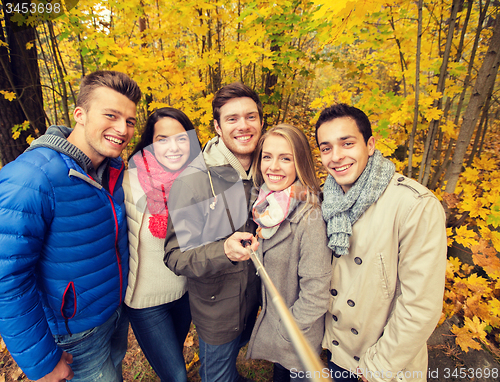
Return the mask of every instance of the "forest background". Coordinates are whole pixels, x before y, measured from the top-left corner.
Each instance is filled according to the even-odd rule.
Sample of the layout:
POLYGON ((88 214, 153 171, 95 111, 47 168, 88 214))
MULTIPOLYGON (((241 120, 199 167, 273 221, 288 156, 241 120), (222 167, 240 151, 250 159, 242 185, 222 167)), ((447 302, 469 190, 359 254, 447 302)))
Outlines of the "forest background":
POLYGON ((138 109, 139 128, 124 157, 132 151, 147 117, 154 109, 164 106, 176 107, 185 112, 195 124, 200 140, 205 144, 214 134, 211 103, 215 92, 225 84, 240 80, 255 89, 263 101, 266 127, 285 122, 299 126, 310 138, 319 178, 325 178, 314 139, 314 121, 324 107, 340 102, 351 104, 365 111, 372 121, 378 149, 395 163, 398 171, 417 180, 432 190, 442 202, 446 212, 449 251, 442 321, 454 315, 460 316, 461 324, 452 328, 458 344, 463 350, 487 348, 498 355, 500 339, 500 171, 500 122, 500 86, 497 80, 500 57, 500 9, 498 0, 362 0, 358 1, 342 0, 175 0, 79 0, 33 0, 34 13, 23 12, 22 1, 2 1, 0 17, 0 159, 4 166, 23 152, 32 140, 41 135, 52 124, 72 125, 72 114, 81 77, 99 68, 125 72, 137 81, 144 94, 138 109))

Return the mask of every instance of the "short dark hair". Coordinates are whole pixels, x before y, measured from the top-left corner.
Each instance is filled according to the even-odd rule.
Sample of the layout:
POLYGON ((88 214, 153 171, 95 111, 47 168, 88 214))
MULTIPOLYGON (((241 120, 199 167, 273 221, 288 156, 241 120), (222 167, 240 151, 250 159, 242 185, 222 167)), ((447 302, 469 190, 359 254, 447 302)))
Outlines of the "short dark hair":
POLYGON ((365 143, 367 144, 369 139, 372 135, 371 124, 367 115, 361 110, 355 107, 346 104, 340 103, 327 108, 322 111, 315 126, 316 130, 316 141, 319 146, 317 134, 319 127, 323 124, 338 118, 344 118, 342 117, 352 118, 355 122, 360 132, 363 136, 365 143))
POLYGON ((92 94, 94 90, 100 87, 106 87, 116 91, 126 97, 137 105, 141 97, 141 92, 139 87, 135 81, 125 74, 117 71, 96 71, 85 76, 81 81, 79 94, 77 100, 76 106, 81 107, 88 112, 88 106, 92 98, 92 94))
POLYGON ((192 131, 192 134, 189 134, 190 142, 190 157, 188 158, 188 162, 192 161, 201 151, 201 145, 196 135, 196 131, 193 124, 187 116, 186 114, 179 110, 171 107, 164 107, 155 111, 149 116, 147 120, 139 142, 137 144, 129 157, 129 160, 138 152, 147 148, 151 151, 154 137, 154 126, 161 118, 171 118, 179 122, 184 128, 186 132, 192 131))
POLYGON ((258 110, 261 124, 263 120, 263 111, 262 104, 260 100, 259 95, 252 89, 246 85, 240 82, 235 82, 224 86, 218 90, 212 102, 213 113, 213 117, 217 122, 220 126, 220 110, 222 106, 223 106, 232 99, 237 98, 247 97, 252 99, 256 103, 258 110))

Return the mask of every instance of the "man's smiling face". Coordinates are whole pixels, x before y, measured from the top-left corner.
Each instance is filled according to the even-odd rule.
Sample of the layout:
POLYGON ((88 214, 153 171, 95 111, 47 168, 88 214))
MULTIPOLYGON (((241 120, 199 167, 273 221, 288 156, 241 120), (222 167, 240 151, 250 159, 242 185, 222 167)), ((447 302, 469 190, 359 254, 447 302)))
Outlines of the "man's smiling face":
POLYGON ((372 135, 366 143, 354 119, 347 117, 343 117, 334 119, 324 123, 318 128, 317 133, 322 162, 329 174, 333 176, 337 183, 341 186, 345 193, 349 190, 363 172, 367 164, 369 157, 374 154, 375 146, 375 140, 372 135))
POLYGON ((133 135, 136 122, 136 107, 135 103, 120 93, 112 89, 105 87, 100 87, 93 90, 87 111, 82 107, 76 107, 74 114, 75 121, 83 128, 83 140, 81 136, 74 144, 84 152, 91 160, 95 168, 107 157, 113 158, 118 157, 129 142, 133 135))
POLYGON ((220 108, 220 124, 214 121, 215 129, 228 149, 240 160, 251 158, 260 137, 262 128, 262 122, 260 119, 257 104, 249 97, 233 98, 220 108))

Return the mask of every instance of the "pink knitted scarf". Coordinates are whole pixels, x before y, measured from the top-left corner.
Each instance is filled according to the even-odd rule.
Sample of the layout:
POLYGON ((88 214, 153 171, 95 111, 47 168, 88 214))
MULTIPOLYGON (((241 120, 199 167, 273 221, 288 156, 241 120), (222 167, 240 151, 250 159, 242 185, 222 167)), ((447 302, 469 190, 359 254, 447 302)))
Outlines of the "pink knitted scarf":
POLYGON ((160 165, 153 154, 147 150, 142 150, 142 155, 135 155, 133 159, 137 168, 138 178, 142 188, 146 195, 148 210, 152 216, 149 219, 149 230, 154 237, 163 239, 166 237, 167 229, 168 209, 167 202, 172 184, 178 176, 183 170, 185 166, 179 170, 175 172, 166 171, 164 167, 160 165))

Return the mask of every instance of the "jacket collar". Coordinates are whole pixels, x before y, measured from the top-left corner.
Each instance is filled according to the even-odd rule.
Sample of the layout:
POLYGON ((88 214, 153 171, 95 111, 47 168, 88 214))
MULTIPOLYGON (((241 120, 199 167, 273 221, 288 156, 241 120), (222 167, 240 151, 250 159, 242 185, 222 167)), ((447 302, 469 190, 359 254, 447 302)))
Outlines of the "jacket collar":
POLYGON ((204 153, 206 164, 210 167, 214 167, 218 166, 229 165, 235 169, 243 180, 250 180, 252 172, 252 167, 248 174, 244 169, 239 161, 234 155, 227 147, 221 138, 220 140, 218 135, 209 141, 206 145, 203 151, 204 153))

